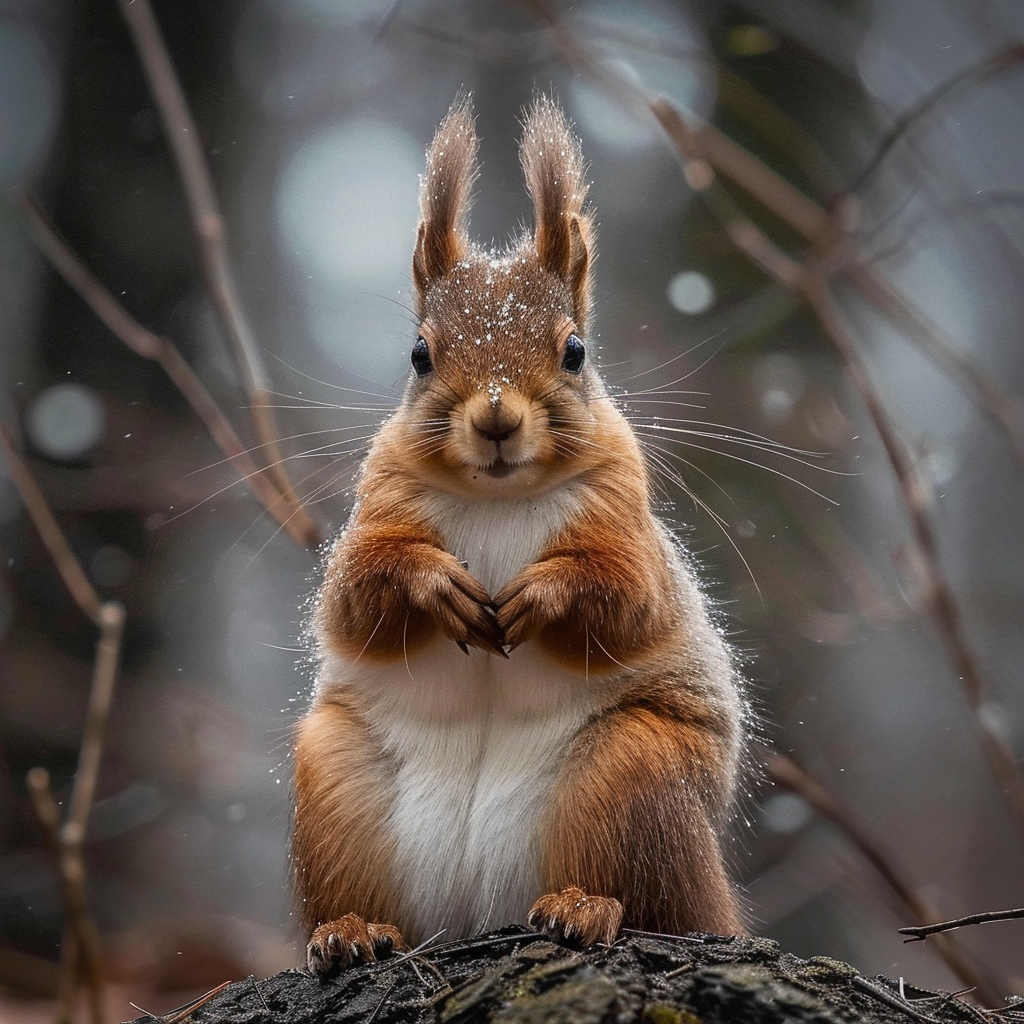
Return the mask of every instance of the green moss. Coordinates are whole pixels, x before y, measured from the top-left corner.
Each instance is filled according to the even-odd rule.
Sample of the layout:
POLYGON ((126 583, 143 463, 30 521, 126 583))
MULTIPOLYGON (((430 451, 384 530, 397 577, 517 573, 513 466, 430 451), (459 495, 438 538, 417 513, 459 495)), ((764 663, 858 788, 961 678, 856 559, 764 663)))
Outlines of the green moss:
POLYGON ((647 1003, 643 1009, 641 1019, 644 1024, 703 1024, 700 1018, 690 1012, 662 1003, 647 1003))

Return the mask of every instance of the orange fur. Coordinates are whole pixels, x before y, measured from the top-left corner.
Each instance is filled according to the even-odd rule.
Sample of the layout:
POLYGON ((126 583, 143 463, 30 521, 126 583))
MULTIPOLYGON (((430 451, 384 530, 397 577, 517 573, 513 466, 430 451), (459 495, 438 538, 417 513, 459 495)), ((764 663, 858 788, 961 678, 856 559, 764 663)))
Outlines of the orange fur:
POLYGON ((620 900, 627 926, 673 934, 691 930, 731 935, 743 931, 735 895, 724 870, 719 834, 728 799, 737 739, 734 722, 709 710, 705 698, 679 699, 660 684, 651 692, 640 686, 580 733, 567 755, 548 823, 543 869, 548 889, 555 892, 570 884, 620 900))
POLYGON ((296 749, 294 862, 305 922, 315 932, 308 949, 311 969, 325 971, 342 962, 344 939, 364 960, 393 938, 384 921, 418 942, 430 923, 477 920, 480 906, 519 907, 522 891, 470 891, 487 872, 485 839, 517 851, 507 886, 537 885, 522 909, 557 937, 609 941, 620 919, 642 929, 740 932, 738 902, 724 871, 721 843, 739 760, 743 706, 727 651, 686 560, 651 511, 650 481, 637 440, 592 367, 584 361, 595 234, 579 145, 555 104, 541 98, 526 116, 520 155, 535 210, 536 230, 503 253, 484 253, 469 242, 465 224, 478 149, 468 100, 455 103, 428 151, 413 269, 420 323, 417 364, 399 411, 379 430, 360 474, 354 515, 329 554, 314 617, 322 662, 313 709, 301 725, 296 749), (503 813, 541 844, 500 830, 503 813), (448 893, 452 908, 430 908, 438 893, 448 893))
POLYGON ((386 826, 387 810, 392 796, 387 762, 352 699, 326 703, 312 711, 300 722, 295 749, 295 812, 291 854, 297 887, 302 897, 300 916, 310 930, 350 911, 377 922, 395 919, 397 882, 392 873, 386 826))

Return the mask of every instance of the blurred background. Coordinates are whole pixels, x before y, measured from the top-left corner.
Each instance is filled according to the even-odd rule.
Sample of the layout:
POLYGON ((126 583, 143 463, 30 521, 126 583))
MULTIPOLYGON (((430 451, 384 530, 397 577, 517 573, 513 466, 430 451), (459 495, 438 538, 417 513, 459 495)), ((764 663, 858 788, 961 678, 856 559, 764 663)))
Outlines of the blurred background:
MULTIPOLYGON (((1024 489, 1019 455, 989 413, 1000 401, 1012 421, 1024 380, 1024 132, 1024 7, 1012 0, 741 0, 554 3, 560 36, 530 3, 467 0, 164 1, 153 4, 199 127, 226 218, 238 285, 271 380, 289 473, 327 536, 345 521, 357 457, 402 390, 415 331, 409 269, 424 148, 458 89, 473 91, 483 160, 471 228, 478 242, 502 244, 532 219, 517 163, 518 116, 537 89, 557 95, 582 136, 600 230, 594 334, 608 381, 692 494, 665 475, 658 499, 698 558, 745 664, 764 740, 796 758, 843 802, 919 894, 943 917, 1024 905, 1024 851, 984 758, 970 703, 933 622, 919 613, 921 584, 906 504, 876 431, 832 341, 799 296, 761 271, 727 236, 720 209, 748 218, 796 260, 811 247, 752 194, 724 181, 719 203, 703 201, 656 120, 575 67, 565 37, 597 68, 712 124, 825 208, 841 210, 846 237, 822 258, 838 266, 852 253, 940 325, 958 353, 1002 388, 986 412, 970 389, 841 282, 835 289, 876 394, 930 488, 941 571, 964 617, 964 635, 989 683, 980 714, 1010 746, 1024 747, 1024 489), (773 454, 750 435, 791 446, 773 454)), ((0 1, 0 409, 95 586, 129 612, 121 673, 86 848, 89 901, 114 975, 131 991, 193 988, 295 965, 301 959, 288 885, 289 735, 311 688, 302 630, 319 556, 286 536, 238 479, 161 369, 129 351, 46 264, 32 244, 17 200, 29 189, 89 267, 143 325, 172 339, 250 444, 246 399, 210 305, 179 179, 131 39, 115 2, 0 1)), ((65 799, 74 776, 97 633, 65 591, 11 481, 0 465, 0 977, 10 994, 48 990, 63 921, 56 876, 25 792, 26 771, 42 764, 65 799)), ((894 928, 912 922, 839 829, 752 770, 731 858, 748 891, 752 926, 801 956, 827 955, 926 987, 963 987, 929 947, 903 944, 894 928)), ((959 932, 966 947, 1024 996, 1024 922, 959 932)))

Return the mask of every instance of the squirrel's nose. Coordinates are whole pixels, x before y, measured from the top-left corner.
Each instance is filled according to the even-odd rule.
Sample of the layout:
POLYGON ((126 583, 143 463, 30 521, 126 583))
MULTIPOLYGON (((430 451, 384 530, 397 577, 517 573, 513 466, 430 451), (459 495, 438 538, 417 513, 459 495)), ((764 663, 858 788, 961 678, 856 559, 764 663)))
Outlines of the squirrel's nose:
POLYGON ((522 415, 499 405, 489 406, 486 411, 481 411, 474 415, 472 421, 474 429, 488 441, 499 443, 507 440, 512 436, 522 423, 522 415))

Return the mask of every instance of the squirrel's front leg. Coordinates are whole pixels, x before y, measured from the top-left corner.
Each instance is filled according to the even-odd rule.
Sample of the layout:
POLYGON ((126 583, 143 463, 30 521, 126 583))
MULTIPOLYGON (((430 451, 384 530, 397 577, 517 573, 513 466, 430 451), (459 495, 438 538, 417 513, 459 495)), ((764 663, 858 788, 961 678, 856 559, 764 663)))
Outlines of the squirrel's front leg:
POLYGON ((491 598, 482 585, 452 555, 437 545, 428 535, 408 530, 355 527, 350 528, 337 544, 329 559, 317 614, 320 625, 333 645, 353 657, 404 657, 439 630, 465 650, 467 646, 481 647, 504 656, 504 637, 496 621, 491 598))

